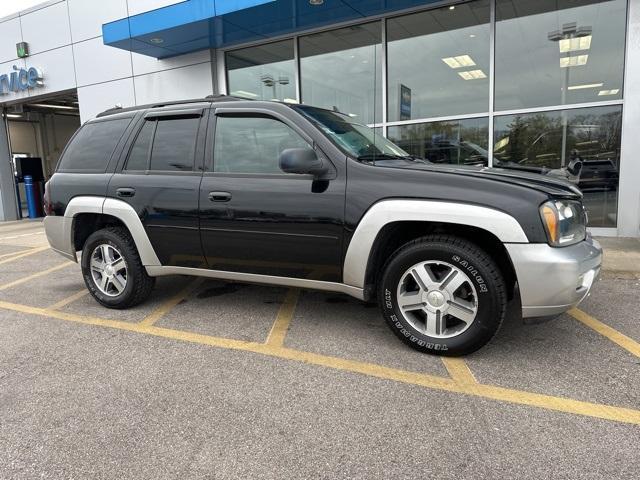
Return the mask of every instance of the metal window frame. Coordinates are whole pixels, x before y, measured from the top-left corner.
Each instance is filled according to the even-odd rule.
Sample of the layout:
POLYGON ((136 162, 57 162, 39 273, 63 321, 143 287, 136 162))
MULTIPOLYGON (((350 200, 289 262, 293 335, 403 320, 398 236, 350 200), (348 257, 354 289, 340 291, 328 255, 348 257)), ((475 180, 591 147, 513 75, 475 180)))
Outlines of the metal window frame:
MULTIPOLYGON (((470 3, 476 0, 444 0, 424 6, 417 6, 391 13, 376 15, 361 19, 340 22, 319 28, 304 30, 295 34, 282 35, 271 38, 267 41, 257 40, 216 50, 216 57, 218 64, 218 76, 221 93, 227 94, 229 89, 225 53, 234 50, 290 39, 294 42, 295 77, 297 101, 302 103, 301 80, 301 67, 299 51, 299 39, 307 35, 335 30, 346 27, 379 21, 382 32, 381 38, 382 48, 382 78, 381 87, 382 109, 382 121, 367 125, 373 128, 381 128, 385 138, 390 127, 447 121, 452 121, 488 117, 488 164, 493 167, 494 141, 494 126, 496 117, 510 115, 572 110, 584 108, 619 105, 624 111, 626 82, 622 81, 622 99, 597 101, 560 105, 559 104, 539 107, 503 110, 495 110, 496 42, 496 33, 497 21, 496 8, 497 0, 488 0, 490 10, 489 27, 490 31, 489 38, 489 111, 464 114, 396 121, 388 121, 388 55, 387 20, 411 14, 434 10, 447 6, 470 3)), ((628 41, 629 29, 629 12, 631 0, 627 0, 625 46, 628 41)), ((619 227, 613 228, 594 228, 593 230, 609 235, 619 227)), ((625 77, 627 65, 626 47, 623 65, 623 81, 625 77)), ((617 212, 621 208, 618 203, 617 212)))

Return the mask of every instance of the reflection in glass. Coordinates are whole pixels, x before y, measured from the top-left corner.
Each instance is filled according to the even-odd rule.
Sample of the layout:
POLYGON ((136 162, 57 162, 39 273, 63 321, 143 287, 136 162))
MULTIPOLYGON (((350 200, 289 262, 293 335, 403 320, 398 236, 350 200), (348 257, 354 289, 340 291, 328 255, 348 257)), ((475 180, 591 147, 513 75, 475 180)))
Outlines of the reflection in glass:
POLYGON ((396 121, 453 115, 485 112, 489 111, 489 71, 490 53, 489 0, 482 0, 458 5, 452 10, 448 7, 390 19, 387 23, 388 57, 388 121, 396 121))
POLYGON ((214 153, 214 172, 239 173, 283 174, 279 162, 279 157, 284 150, 292 148, 310 148, 309 144, 297 133, 285 124, 273 118, 249 116, 245 117, 228 117, 222 116, 217 119, 215 132, 214 153))
POLYGON ((375 129, 359 123, 348 115, 303 105, 295 108, 311 119, 332 142, 348 154, 364 161, 375 161, 379 159, 385 159, 401 157, 406 157, 407 153, 381 135, 381 128, 375 129))
POLYGON ((252 99, 269 100, 273 99, 292 103, 296 101, 294 47, 293 40, 287 40, 238 50, 225 53, 229 87, 228 89, 231 95, 252 99))
POLYGON ((412 155, 428 160, 433 163, 441 163, 463 165, 487 165, 488 151, 488 118, 479 118, 456 121, 435 122, 391 127, 388 128, 387 137, 393 142, 412 155))
POLYGON ((496 0, 496 51, 495 110, 504 110, 620 99, 622 95, 627 0, 587 1, 561 0, 550 2, 524 0, 496 0))
POLYGON ((622 110, 621 106, 606 106, 572 110, 514 115, 496 117, 494 127, 494 166, 539 173, 567 180, 578 186, 583 193, 591 227, 616 227, 618 177, 619 173, 622 110))
POLYGON ((382 121, 382 97, 381 88, 382 80, 381 61, 382 57, 381 34, 381 22, 368 23, 302 37, 299 39, 302 99, 303 103, 334 110, 350 115, 360 123, 367 124, 376 123, 382 121))

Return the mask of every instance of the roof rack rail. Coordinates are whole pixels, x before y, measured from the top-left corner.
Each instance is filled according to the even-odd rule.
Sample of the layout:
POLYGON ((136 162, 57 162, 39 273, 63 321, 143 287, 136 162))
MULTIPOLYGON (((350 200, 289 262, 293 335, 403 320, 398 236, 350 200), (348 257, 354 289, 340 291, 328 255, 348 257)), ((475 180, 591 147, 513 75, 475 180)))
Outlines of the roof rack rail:
POLYGON ((123 108, 120 106, 108 109, 98 114, 95 118, 99 118, 120 113, 128 112, 153 108, 160 108, 168 106, 185 104, 222 101, 250 101, 250 99, 220 94, 215 94, 213 95, 209 95, 204 98, 171 101, 154 103, 123 108))

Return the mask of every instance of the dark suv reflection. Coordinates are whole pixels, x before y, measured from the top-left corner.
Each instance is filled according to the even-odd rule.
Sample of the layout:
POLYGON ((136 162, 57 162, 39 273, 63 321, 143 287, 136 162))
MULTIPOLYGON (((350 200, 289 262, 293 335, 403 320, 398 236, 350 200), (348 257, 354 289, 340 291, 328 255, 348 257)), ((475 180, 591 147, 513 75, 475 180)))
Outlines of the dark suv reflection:
POLYGON ((494 166, 502 168, 509 168, 559 177, 570 181, 583 191, 600 191, 613 190, 617 188, 619 176, 617 166, 613 159, 617 158, 616 151, 603 151, 603 146, 599 140, 600 125, 567 126, 566 148, 572 147, 564 166, 561 154, 563 143, 563 127, 553 129, 540 134, 525 148, 518 148, 518 145, 510 145, 514 136, 513 132, 496 143, 494 162, 494 166))

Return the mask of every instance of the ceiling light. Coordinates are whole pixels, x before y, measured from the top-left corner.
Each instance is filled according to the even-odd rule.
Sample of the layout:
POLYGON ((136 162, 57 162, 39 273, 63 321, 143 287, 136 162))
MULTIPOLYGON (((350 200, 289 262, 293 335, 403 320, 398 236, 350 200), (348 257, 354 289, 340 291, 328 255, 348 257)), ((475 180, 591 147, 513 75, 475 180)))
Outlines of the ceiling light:
POLYGON ((588 36, 573 38, 563 39, 558 41, 560 53, 565 53, 584 50, 589 50, 591 45, 592 35, 586 35, 588 36))
POLYGON ((560 57, 560 67, 565 68, 586 65, 588 60, 588 55, 584 55, 564 57, 560 57))
POLYGON ((59 109, 62 110, 77 110, 77 107, 74 107, 65 105, 43 104, 29 104, 28 106, 32 107, 41 108, 59 109))
POLYGON ((618 89, 612 89, 610 90, 601 90, 598 94, 598 96, 603 96, 616 95, 618 94, 620 90, 618 89))
POLYGON ((603 86, 603 83, 595 83, 591 84, 584 84, 580 85, 568 86, 568 90, 577 90, 594 88, 598 88, 603 86))
POLYGON ((309 4, 313 6, 319 6, 323 4, 324 2, 324 0, 309 0, 309 4))
POLYGON ((154 37, 149 40, 152 43, 157 45, 160 44, 164 43, 164 41, 162 38, 158 37, 154 37))
POLYGON ((442 61, 446 63, 449 67, 455 69, 459 68, 475 66, 477 64, 473 60, 469 55, 461 55, 461 56, 442 58, 442 61))
POLYGON ((237 96, 249 98, 256 98, 260 95, 254 93, 242 90, 232 91, 231 94, 233 96, 237 96))
POLYGON ((453 5, 449 7, 449 10, 455 10, 456 7, 453 5))
POLYGON ((481 70, 471 70, 473 71, 468 71, 458 72, 458 75, 465 80, 470 80, 483 79, 487 78, 485 73, 481 70))
POLYGON ((6 117, 9 118, 13 119, 22 118, 22 115, 18 114, 6 114, 6 117))

